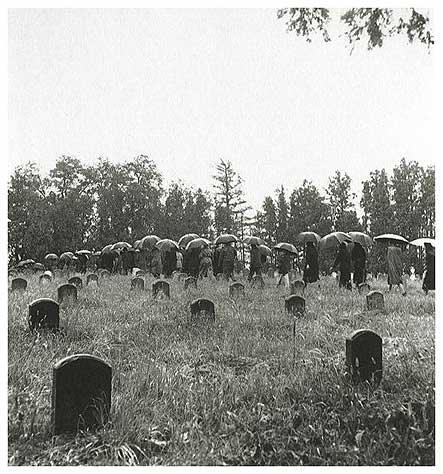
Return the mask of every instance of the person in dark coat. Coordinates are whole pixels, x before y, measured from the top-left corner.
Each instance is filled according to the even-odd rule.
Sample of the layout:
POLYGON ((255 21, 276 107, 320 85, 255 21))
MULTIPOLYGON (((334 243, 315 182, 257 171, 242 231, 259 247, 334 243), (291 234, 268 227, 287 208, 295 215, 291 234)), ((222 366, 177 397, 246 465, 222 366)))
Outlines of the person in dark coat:
POLYGON ((429 290, 435 290, 435 248, 429 243, 425 243, 425 253, 426 251, 425 260, 425 271, 422 288, 427 296, 429 290))
POLYGON ((212 253, 208 245, 204 245, 200 251, 199 256, 199 278, 201 279, 204 277, 208 277, 208 272, 213 269, 212 268, 212 253))
POLYGON ((234 273, 234 264, 237 258, 237 253, 235 249, 232 245, 232 243, 226 243, 222 249, 220 253, 219 261, 224 277, 228 282, 230 278, 235 282, 234 273))
POLYGON ((220 259, 221 249, 219 245, 217 245, 214 250, 213 255, 213 264, 212 262, 214 276, 216 276, 220 273, 222 273, 222 271, 220 263, 220 259))
POLYGON ((168 250, 164 253, 163 264, 163 269, 165 278, 171 278, 173 272, 176 268, 177 259, 176 254, 176 250, 173 248, 168 250))
POLYGON ((106 269, 110 272, 112 272, 114 263, 114 256, 113 252, 109 251, 104 253, 103 253, 101 257, 101 262, 102 268, 106 269))
POLYGON ((303 275, 303 280, 305 284, 315 282, 319 280, 319 271, 318 252, 316 248, 312 242, 307 242, 305 249, 305 263, 303 275))
POLYGON ((339 287, 343 287, 352 290, 351 279, 351 257, 345 242, 342 242, 339 247, 339 251, 332 267, 334 270, 338 265, 340 274, 339 287))
POLYGON ((356 286, 357 287, 366 280, 366 252, 361 243, 355 242, 351 254, 351 259, 354 271, 353 277, 353 281, 356 286))
POLYGON ((282 280, 285 281, 285 286, 289 287, 289 279, 288 274, 291 269, 291 265, 293 257, 292 257, 291 253, 285 250, 280 250, 277 257, 277 266, 280 277, 277 286, 281 285, 282 280))
POLYGON ((248 280, 250 283, 254 275, 256 275, 261 276, 262 266, 261 256, 260 251, 257 245, 253 244, 251 244, 250 249, 250 269, 248 277, 248 280))
POLYGON ((184 272, 193 277, 198 278, 199 274, 200 264, 199 253, 200 255, 200 248, 190 248, 185 252, 185 256, 183 262, 183 268, 184 272))
POLYGON ((124 248, 121 255, 122 261, 122 271, 124 275, 130 274, 135 265, 135 252, 124 248))
POLYGON ((403 268, 401 256, 401 248, 394 244, 388 246, 387 252, 388 272, 388 279, 389 291, 391 291, 393 285, 398 285, 402 291, 402 295, 406 295, 406 289, 403 283, 402 276, 402 272, 403 268))
POLYGON ((85 274, 87 269, 87 265, 88 259, 87 255, 86 255, 82 253, 77 255, 78 260, 76 261, 77 271, 80 273, 85 274))
POLYGON ((154 247, 151 252, 151 260, 149 268, 150 268, 150 271, 155 278, 160 278, 160 277, 162 270, 162 264, 161 253, 159 249, 155 247, 154 247))

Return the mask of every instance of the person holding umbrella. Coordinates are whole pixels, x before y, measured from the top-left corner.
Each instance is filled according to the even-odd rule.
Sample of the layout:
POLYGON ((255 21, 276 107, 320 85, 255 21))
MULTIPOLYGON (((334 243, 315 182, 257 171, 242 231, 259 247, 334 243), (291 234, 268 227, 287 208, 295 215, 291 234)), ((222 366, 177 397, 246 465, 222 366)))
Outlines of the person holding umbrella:
POLYGON ((339 284, 339 288, 343 287, 352 290, 351 279, 351 259, 350 254, 348 250, 346 242, 343 241, 339 246, 339 250, 333 265, 331 271, 335 269, 338 265, 340 274, 339 284))
POLYGON ((157 247, 153 247, 151 250, 151 256, 150 271, 155 278, 159 279, 162 272, 162 266, 161 251, 157 247))
POLYGON ((351 257, 353 268, 354 268, 353 281, 356 286, 357 287, 366 280, 366 254, 365 250, 362 245, 358 242, 354 242, 353 248, 351 252, 351 257))
POLYGON ((201 248, 199 255, 199 278, 201 279, 204 277, 208 277, 208 271, 212 270, 212 253, 208 245, 209 244, 204 244, 201 248))
POLYGON ((387 252, 388 274, 388 279, 389 291, 391 291, 393 285, 399 286, 404 297, 406 294, 406 289, 403 283, 402 278, 402 270, 401 249, 397 244, 392 242, 388 246, 387 252))
POLYGON ((435 290, 435 249, 430 243, 426 242, 424 244, 426 254, 425 257, 425 271, 422 288, 427 296, 429 290, 435 290))
POLYGON ((252 282, 251 281, 254 275, 256 275, 261 276, 262 264, 260 251, 258 245, 255 243, 251 243, 250 246, 250 269, 248 277, 248 282, 252 282))
POLYGON ((305 286, 309 283, 313 283, 319 280, 319 270, 318 253, 317 249, 312 241, 307 241, 305 248, 305 262, 303 276, 303 281, 305 282, 305 286))
POLYGON ((292 258, 293 258, 290 252, 283 249, 278 251, 277 260, 277 268, 280 275, 279 282, 278 280, 277 286, 281 286, 280 285, 284 279, 285 286, 289 288, 289 278, 288 274, 291 268, 292 258))
POLYGON ((224 277, 226 281, 230 280, 235 281, 234 274, 234 264, 237 258, 237 253, 235 249, 232 245, 233 242, 226 242, 223 247, 220 253, 219 260, 221 269, 224 277))

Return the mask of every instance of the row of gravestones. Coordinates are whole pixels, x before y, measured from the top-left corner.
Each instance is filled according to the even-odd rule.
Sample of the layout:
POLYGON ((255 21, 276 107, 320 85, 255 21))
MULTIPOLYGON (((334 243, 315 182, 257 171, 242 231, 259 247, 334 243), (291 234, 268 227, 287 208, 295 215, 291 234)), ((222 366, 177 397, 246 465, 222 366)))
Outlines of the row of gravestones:
MULTIPOLYGON (((52 407, 52 427, 54 434, 69 433, 75 433, 79 430, 94 430, 104 425, 108 421, 111 408, 112 367, 101 359, 95 356, 87 354, 77 354, 64 358, 53 366, 52 407)), ((382 376, 382 338, 371 330, 363 329, 354 332, 346 341, 346 363, 353 382, 369 381, 376 384, 380 383, 382 376)))

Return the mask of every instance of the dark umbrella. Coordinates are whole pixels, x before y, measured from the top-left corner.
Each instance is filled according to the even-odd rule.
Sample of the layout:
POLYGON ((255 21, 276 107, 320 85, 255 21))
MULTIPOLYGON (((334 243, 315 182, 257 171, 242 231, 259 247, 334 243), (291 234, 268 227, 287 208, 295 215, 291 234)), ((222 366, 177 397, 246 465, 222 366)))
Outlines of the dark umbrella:
POLYGON ((320 248, 322 249, 335 248, 344 242, 347 243, 351 243, 352 239, 350 235, 346 233, 342 232, 333 232, 320 239, 320 248))
POLYGON ((204 238, 196 238, 192 240, 186 245, 186 251, 187 251, 194 248, 199 248, 204 246, 207 245, 209 246, 211 242, 208 240, 204 238))
POLYGON ((155 244, 161 240, 158 236, 154 235, 147 235, 141 239, 141 243, 139 248, 144 249, 152 249, 152 248, 157 245, 155 244))
POLYGON ((193 233, 190 233, 186 234, 181 237, 180 238, 178 242, 179 247, 184 248, 188 245, 188 243, 200 237, 198 234, 193 233))
POLYGON ((371 247, 373 243, 371 237, 368 235, 362 232, 354 231, 350 231, 352 232, 348 232, 348 233, 351 237, 353 241, 358 243, 363 246, 362 247, 366 248, 371 247))
POLYGON ((294 245, 290 244, 291 243, 281 242, 283 243, 279 243, 274 246, 274 249, 281 250, 282 250, 295 254, 299 253, 297 251, 297 250, 294 245))
POLYGON ((33 259, 27 259, 22 261, 21 261, 17 264, 17 268, 20 268, 28 266, 33 265, 36 263, 33 259))
POLYGON ((263 244, 262 245, 258 245, 260 246, 258 247, 261 254, 267 256, 271 256, 272 254, 272 250, 267 246, 263 244))
POLYGON ((243 243, 249 245, 260 245, 264 244, 263 238, 262 240, 261 238, 254 236, 248 236, 243 239, 243 243))
POLYGON ((114 250, 119 250, 124 248, 128 249, 133 247, 128 243, 126 242, 118 242, 114 244, 113 244, 111 249, 114 250))
POLYGON ((44 260, 48 260, 48 261, 50 260, 57 261, 59 257, 55 254, 54 253, 51 253, 47 254, 44 258, 44 260))
POLYGON ((133 248, 136 249, 140 249, 141 247, 141 240, 136 240, 133 245, 133 248))
POLYGON ((410 243, 403 237, 395 234, 383 234, 373 238, 375 241, 381 243, 394 243, 401 244, 405 245, 410 243))
POLYGON ((33 265, 33 270, 36 271, 43 271, 45 270, 45 266, 41 263, 38 262, 33 265))
POLYGON ((296 243, 299 244, 305 244, 309 242, 313 242, 317 246, 320 241, 321 237, 316 233, 311 231, 306 231, 298 234, 296 238, 296 243))
POLYGON ((93 253, 91 251, 87 250, 80 250, 75 252, 77 253, 75 254, 80 255, 84 255, 89 256, 93 253))
POLYGON ((71 260, 76 258, 72 252, 65 252, 60 255, 60 260, 71 260))
POLYGON ((238 241, 237 237, 235 235, 231 234, 222 234, 215 239, 214 244, 216 245, 220 244, 233 243, 238 241))
POLYGON ((163 251, 165 251, 173 249, 179 250, 178 244, 174 241, 170 239, 163 239, 158 241, 155 245, 155 247, 163 251))
POLYGON ((112 249, 113 244, 109 244, 107 245, 102 249, 101 253, 107 253, 111 251, 112 249))

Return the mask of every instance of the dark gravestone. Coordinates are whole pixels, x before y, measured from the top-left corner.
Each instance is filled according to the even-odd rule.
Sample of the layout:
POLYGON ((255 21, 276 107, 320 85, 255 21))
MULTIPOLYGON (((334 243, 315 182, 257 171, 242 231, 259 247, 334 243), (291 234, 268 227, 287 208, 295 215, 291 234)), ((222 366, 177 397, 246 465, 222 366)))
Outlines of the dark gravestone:
POLYGON ((299 280, 297 279, 290 284, 290 287, 291 295, 303 296, 305 288, 305 284, 303 280, 299 280))
POLYGON ((87 275, 86 285, 88 286, 89 284, 94 283, 97 285, 98 285, 98 278, 97 274, 93 273, 87 275))
POLYGON ((52 282, 52 277, 51 276, 47 274, 44 274, 39 277, 39 281, 40 285, 46 285, 52 282))
POLYGON ((367 283, 360 283, 358 286, 358 290, 359 294, 365 294, 369 293, 370 289, 370 285, 367 283))
POLYGON ((271 266, 269 269, 268 267, 267 276, 270 278, 274 278, 274 270, 271 266))
POLYGON ((32 302, 29 306, 28 323, 31 330, 50 329, 59 329, 59 304, 51 299, 45 298, 41 298, 32 302))
POLYGON ((371 381, 380 382, 382 375, 382 338, 371 330, 362 329, 354 332, 350 337, 346 339, 346 363, 350 372, 354 382, 369 380, 371 381))
POLYGON ((73 285, 77 287, 79 289, 81 289, 83 285, 82 279, 79 277, 76 276, 71 278, 68 281, 68 283, 73 285))
POLYGON ((285 308, 288 313, 294 316, 300 316, 304 315, 305 311, 305 300, 303 297, 296 295, 291 295, 285 298, 285 308))
POLYGON ((65 301, 69 302, 69 301, 73 302, 77 300, 77 288, 75 285, 71 284, 64 284, 59 287, 57 291, 59 304, 61 304, 65 302, 65 301))
POLYGON ((184 288, 185 290, 189 288, 191 286, 195 288, 197 288, 197 279, 194 277, 187 277, 184 281, 184 288))
POLYGON ((102 269, 100 273, 100 277, 102 278, 106 278, 106 279, 110 277, 111 275, 110 271, 106 269, 102 269))
POLYGON ((111 405, 111 388, 112 368, 106 363, 97 357, 86 354, 77 354, 65 358, 59 361, 53 368, 52 407, 52 422, 54 434, 67 433, 75 433, 79 430, 96 429, 104 425, 108 421, 111 405))
POLYGON ((139 277, 140 278, 145 277, 146 273, 145 271, 141 270, 137 270, 136 275, 135 273, 135 277, 139 277))
POLYGON ((243 284, 241 283, 235 282, 237 283, 232 283, 229 287, 229 296, 234 299, 245 296, 245 288, 243 284))
POLYGON ((152 293, 154 298, 157 298, 158 296, 163 297, 170 298, 170 286, 168 282, 161 280, 157 281, 152 284, 152 293))
POLYGON ((191 303, 190 310, 191 308, 191 315, 193 319, 198 318, 198 320, 202 320, 206 319, 211 321, 215 321, 215 309, 214 304, 212 301, 205 299, 197 299, 191 303))
POLYGON ((370 310, 384 310, 384 297, 382 293, 378 291, 371 291, 366 295, 367 309, 370 310))
POLYGON ((131 280, 131 290, 135 289, 136 290, 144 290, 145 286, 145 283, 143 279, 139 277, 136 277, 131 280))
POLYGON ((260 275, 254 275, 254 276, 251 281, 252 285, 252 287, 257 287, 261 289, 262 289, 265 287, 265 283, 262 276, 260 275))
POLYGON ((14 278, 11 282, 11 290, 13 291, 18 290, 22 290, 22 291, 26 290, 27 286, 27 280, 22 278, 14 278))

